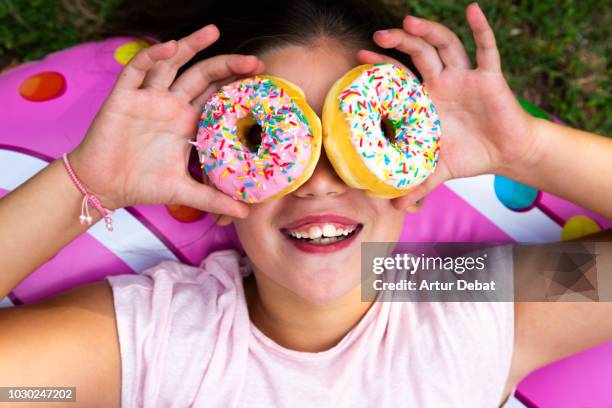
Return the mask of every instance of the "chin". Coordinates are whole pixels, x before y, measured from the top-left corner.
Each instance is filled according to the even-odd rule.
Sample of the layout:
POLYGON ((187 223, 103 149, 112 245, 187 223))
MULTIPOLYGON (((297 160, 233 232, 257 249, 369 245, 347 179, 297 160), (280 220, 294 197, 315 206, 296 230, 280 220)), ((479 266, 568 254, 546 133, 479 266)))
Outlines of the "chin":
POLYGON ((345 265, 344 267, 331 268, 328 266, 314 270, 295 269, 300 274, 292 280, 290 290, 308 302, 319 305, 331 304, 345 297, 358 288, 360 281, 360 270, 354 266, 345 265))

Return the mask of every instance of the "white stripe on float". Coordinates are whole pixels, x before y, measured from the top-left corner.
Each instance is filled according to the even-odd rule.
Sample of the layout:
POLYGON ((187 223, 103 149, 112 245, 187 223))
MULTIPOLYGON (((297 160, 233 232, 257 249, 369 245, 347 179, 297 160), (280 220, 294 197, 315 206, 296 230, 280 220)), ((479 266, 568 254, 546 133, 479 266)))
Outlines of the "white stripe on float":
POLYGON ((0 308, 2 308, 13 307, 14 305, 12 301, 10 300, 8 296, 0 300, 0 308))
MULTIPOLYGON (((135 271, 140 272, 150 267, 157 265, 160 261, 170 259, 178 262, 178 258, 146 227, 136 218, 124 209, 119 209, 112 214, 113 226, 113 232, 106 231, 105 221, 101 220, 88 229, 89 234, 126 263, 129 267, 135 271)), ((75 217, 75 222, 79 221, 75 217)))
POLYGON ((509 396, 508 399, 501 408, 527 408, 527 406, 525 405, 517 399, 515 395, 515 391, 513 391, 512 395, 509 396))
MULTIPOLYGON (((168 259, 178 261, 175 255, 147 228, 137 219, 124 209, 119 209, 112 214, 114 232, 106 231, 105 222, 101 220, 90 227, 87 233, 123 261, 134 271, 140 272, 159 263, 160 261, 168 259)), ((0 171, 0 188, 11 191, 43 169, 48 163, 42 160, 24 153, 0 149, 0 161, 2 168, 11 170, 0 171)), ((75 222, 78 222, 78 214, 75 214, 75 222)))
POLYGON ((483 215, 490 220, 517 242, 555 242, 560 240, 561 232, 561 227, 550 218, 546 214, 536 207, 524 212, 516 212, 509 209, 497 198, 494 189, 494 175, 488 174, 474 177, 455 179, 444 184, 460 196, 483 215))
POLYGON ((2 171, 0 171, 0 188, 12 191, 25 181, 44 168, 48 164, 47 162, 32 156, 22 153, 0 149, 0 164, 2 167, 2 171))

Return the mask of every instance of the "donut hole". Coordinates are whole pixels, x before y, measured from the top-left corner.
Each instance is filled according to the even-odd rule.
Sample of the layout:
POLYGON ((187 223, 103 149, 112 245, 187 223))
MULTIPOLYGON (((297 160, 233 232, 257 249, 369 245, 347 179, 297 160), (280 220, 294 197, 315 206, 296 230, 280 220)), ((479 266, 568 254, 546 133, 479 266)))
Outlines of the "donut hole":
POLYGON ((239 139, 242 143, 249 151, 253 153, 257 152, 261 144, 262 140, 262 135, 263 131, 260 125, 251 117, 240 119, 237 123, 237 135, 239 139))
POLYGON ((385 117, 383 117, 380 124, 381 130, 385 138, 389 140, 390 143, 395 143, 396 139, 396 131, 392 121, 389 119, 385 117))
POLYGON ((245 137, 245 144, 250 152, 257 152, 261 144, 262 140, 262 128, 257 124, 250 127, 247 131, 245 137))

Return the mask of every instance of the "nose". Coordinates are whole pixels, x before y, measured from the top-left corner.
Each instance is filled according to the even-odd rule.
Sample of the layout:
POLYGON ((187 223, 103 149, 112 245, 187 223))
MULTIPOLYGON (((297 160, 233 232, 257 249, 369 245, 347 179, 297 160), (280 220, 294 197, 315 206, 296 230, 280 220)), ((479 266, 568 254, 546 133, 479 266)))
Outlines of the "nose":
POLYGON ((344 194, 349 188, 335 172, 323 149, 321 155, 313 173, 306 183, 305 183, 292 193, 293 195, 299 198, 304 198, 329 197, 338 196, 344 194))

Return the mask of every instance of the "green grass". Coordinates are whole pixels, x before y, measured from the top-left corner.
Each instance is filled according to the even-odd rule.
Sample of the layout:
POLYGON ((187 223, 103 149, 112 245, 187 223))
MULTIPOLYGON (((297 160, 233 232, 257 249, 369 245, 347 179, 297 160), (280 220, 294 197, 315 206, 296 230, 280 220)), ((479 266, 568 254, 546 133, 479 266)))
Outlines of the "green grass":
MULTIPOLYGON (((480 4, 493 26, 502 57, 503 68, 513 90, 523 98, 558 116, 572 126, 612 137, 612 104, 610 100, 610 75, 612 70, 609 59, 612 33, 612 12, 608 2, 603 0, 516 1, 505 0, 497 1, 481 0, 480 4)), ((43 57, 47 53, 64 48, 89 39, 106 23, 112 10, 121 0, 0 0, 0 68, 43 57)), ((462 39, 472 56, 475 49, 463 14, 468 1, 441 1, 385 0, 401 14, 411 14, 436 20, 452 28, 462 39)))
MULTIPOLYGON (((511 87, 516 94, 563 119, 569 125, 612 137, 612 110, 610 80, 611 68, 610 63, 612 28, 612 10, 607 0, 516 1, 503 0, 499 1, 487 0, 478 2, 493 26, 502 59, 502 67, 511 87)), ((471 1, 426 1, 388 0, 403 13, 409 13, 441 22, 455 31, 463 41, 470 55, 474 56, 474 45, 465 17, 465 8, 471 1)))
POLYGON ((0 0, 0 67, 41 58, 47 53, 65 48, 88 39, 104 24, 111 11, 122 0, 0 0))

